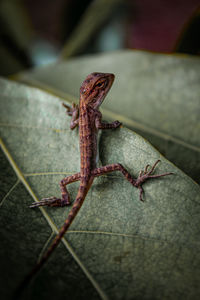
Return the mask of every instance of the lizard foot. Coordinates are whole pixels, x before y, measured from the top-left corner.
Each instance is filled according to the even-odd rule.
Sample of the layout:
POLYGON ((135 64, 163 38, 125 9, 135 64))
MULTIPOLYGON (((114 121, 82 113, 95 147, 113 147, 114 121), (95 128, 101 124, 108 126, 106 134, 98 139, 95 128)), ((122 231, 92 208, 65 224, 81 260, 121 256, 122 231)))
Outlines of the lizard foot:
POLYGON ((71 107, 64 103, 62 103, 63 107, 67 108, 66 109, 66 111, 67 115, 72 116, 74 114, 75 114, 77 119, 78 116, 78 111, 79 113, 78 105, 74 103, 72 103, 72 107, 71 107))
POLYGON ((139 198, 140 198, 141 201, 144 201, 142 197, 144 191, 142 187, 142 185, 146 180, 154 178, 158 178, 169 175, 171 175, 174 173, 170 172, 156 175, 152 175, 153 172, 157 165, 160 161, 161 160, 157 160, 152 167, 148 170, 150 166, 149 164, 146 166, 144 171, 142 170, 141 170, 137 179, 135 183, 135 186, 139 188, 140 194, 139 198))
POLYGON ((62 207, 70 204, 69 198, 65 199, 62 199, 54 197, 50 197, 48 198, 44 198, 40 201, 36 202, 34 202, 28 207, 33 208, 41 206, 59 207, 62 207))

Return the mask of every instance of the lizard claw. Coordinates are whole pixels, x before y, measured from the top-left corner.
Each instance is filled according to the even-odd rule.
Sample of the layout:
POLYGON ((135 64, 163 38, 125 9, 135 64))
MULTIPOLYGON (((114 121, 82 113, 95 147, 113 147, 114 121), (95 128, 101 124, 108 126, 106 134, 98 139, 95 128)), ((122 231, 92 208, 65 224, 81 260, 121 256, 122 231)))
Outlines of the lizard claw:
POLYGON ((142 186, 138 186, 140 192, 139 197, 140 201, 144 202, 144 200, 142 196, 144 194, 144 190, 143 190, 142 186))
POLYGON ((71 107, 68 105, 64 103, 62 103, 63 107, 65 107, 67 111, 65 112, 69 115, 72 115, 72 111, 71 113, 72 110, 72 107, 71 107))
POLYGON ((67 112, 66 110, 67 115, 72 116, 74 114, 76 114, 77 116, 78 112, 78 105, 74 103, 72 103, 72 107, 64 103, 61 104, 66 108, 67 112))
POLYGON ((147 179, 158 178, 173 174, 172 172, 162 173, 164 174, 152 175, 152 174, 160 160, 157 160, 154 164, 148 172, 148 170, 150 166, 149 164, 145 167, 144 172, 142 169, 140 172, 135 184, 135 186, 139 188, 140 194, 139 199, 142 201, 144 201, 142 197, 143 193, 144 195, 144 189, 143 191, 142 185, 147 179))
POLYGON ((43 198, 41 201, 32 203, 29 207, 32 208, 43 206, 60 207, 66 206, 66 205, 70 204, 69 199, 68 201, 58 198, 54 197, 50 197, 48 198, 43 198))
POLYGON ((116 128, 122 125, 122 123, 117 120, 115 122, 114 120, 115 128, 116 128))

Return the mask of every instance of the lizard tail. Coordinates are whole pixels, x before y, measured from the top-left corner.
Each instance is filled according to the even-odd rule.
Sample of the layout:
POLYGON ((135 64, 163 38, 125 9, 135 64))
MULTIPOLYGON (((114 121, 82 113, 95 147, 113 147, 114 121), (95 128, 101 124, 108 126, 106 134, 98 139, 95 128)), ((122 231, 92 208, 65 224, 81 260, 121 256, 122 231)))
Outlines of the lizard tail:
POLYGON ((47 261, 51 254, 58 245, 64 235, 68 229, 78 212, 82 205, 87 193, 89 189, 87 184, 86 184, 82 182, 81 181, 79 189, 78 194, 74 203, 71 210, 70 211, 68 216, 60 230, 49 249, 47 251, 41 259, 35 266, 31 271, 23 280, 16 290, 14 294, 13 300, 14 299, 19 299, 23 291, 33 278, 38 272, 44 264, 47 261))

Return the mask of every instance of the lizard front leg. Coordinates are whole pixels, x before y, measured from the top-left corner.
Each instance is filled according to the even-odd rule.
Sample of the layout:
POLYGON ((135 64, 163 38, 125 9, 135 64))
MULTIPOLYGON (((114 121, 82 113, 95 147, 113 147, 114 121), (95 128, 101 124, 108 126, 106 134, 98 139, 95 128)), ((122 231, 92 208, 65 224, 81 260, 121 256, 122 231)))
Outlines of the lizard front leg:
POLYGON ((98 112, 98 114, 96 116, 95 121, 95 125, 97 129, 111 129, 119 127, 122 124, 117 120, 111 123, 103 123, 102 120, 102 116, 100 112, 98 112))
POLYGON ((66 111, 67 115, 68 115, 72 117, 70 125, 70 127, 72 130, 77 126, 79 125, 79 106, 74 103, 72 103, 72 107, 69 106, 64 103, 61 104, 68 110, 66 111))
POLYGON ((30 207, 31 208, 33 208, 41 206, 61 207, 68 205, 70 205, 70 197, 68 192, 66 188, 66 185, 76 181, 80 180, 81 176, 80 173, 76 173, 76 174, 67 177, 61 180, 60 183, 61 194, 62 196, 61 198, 51 197, 47 198, 43 198, 41 201, 32 203, 30 207))
POLYGON ((157 160, 149 171, 148 172, 149 165, 146 166, 144 171, 140 171, 139 175, 137 179, 134 179, 131 175, 120 163, 112 164, 98 168, 97 168, 92 171, 92 175, 96 177, 114 171, 121 171, 121 172, 124 176, 134 187, 138 188, 140 192, 139 198, 142 202, 143 200, 142 196, 144 192, 142 187, 143 183, 149 179, 158 178, 169 175, 174 174, 170 172, 169 173, 165 173, 161 174, 153 175, 152 174, 156 166, 160 161, 161 160, 157 160))

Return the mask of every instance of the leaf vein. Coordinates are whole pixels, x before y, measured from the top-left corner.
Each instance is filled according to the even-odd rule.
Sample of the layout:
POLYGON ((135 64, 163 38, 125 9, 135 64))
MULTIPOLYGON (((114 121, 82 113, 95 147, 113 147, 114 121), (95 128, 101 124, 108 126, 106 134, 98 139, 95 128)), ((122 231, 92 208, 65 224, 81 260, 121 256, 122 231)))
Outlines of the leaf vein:
POLYGON ((3 198, 1 202, 0 203, 0 207, 1 207, 6 199, 12 192, 19 183, 20 181, 18 178, 17 181, 15 183, 6 194, 3 198))

